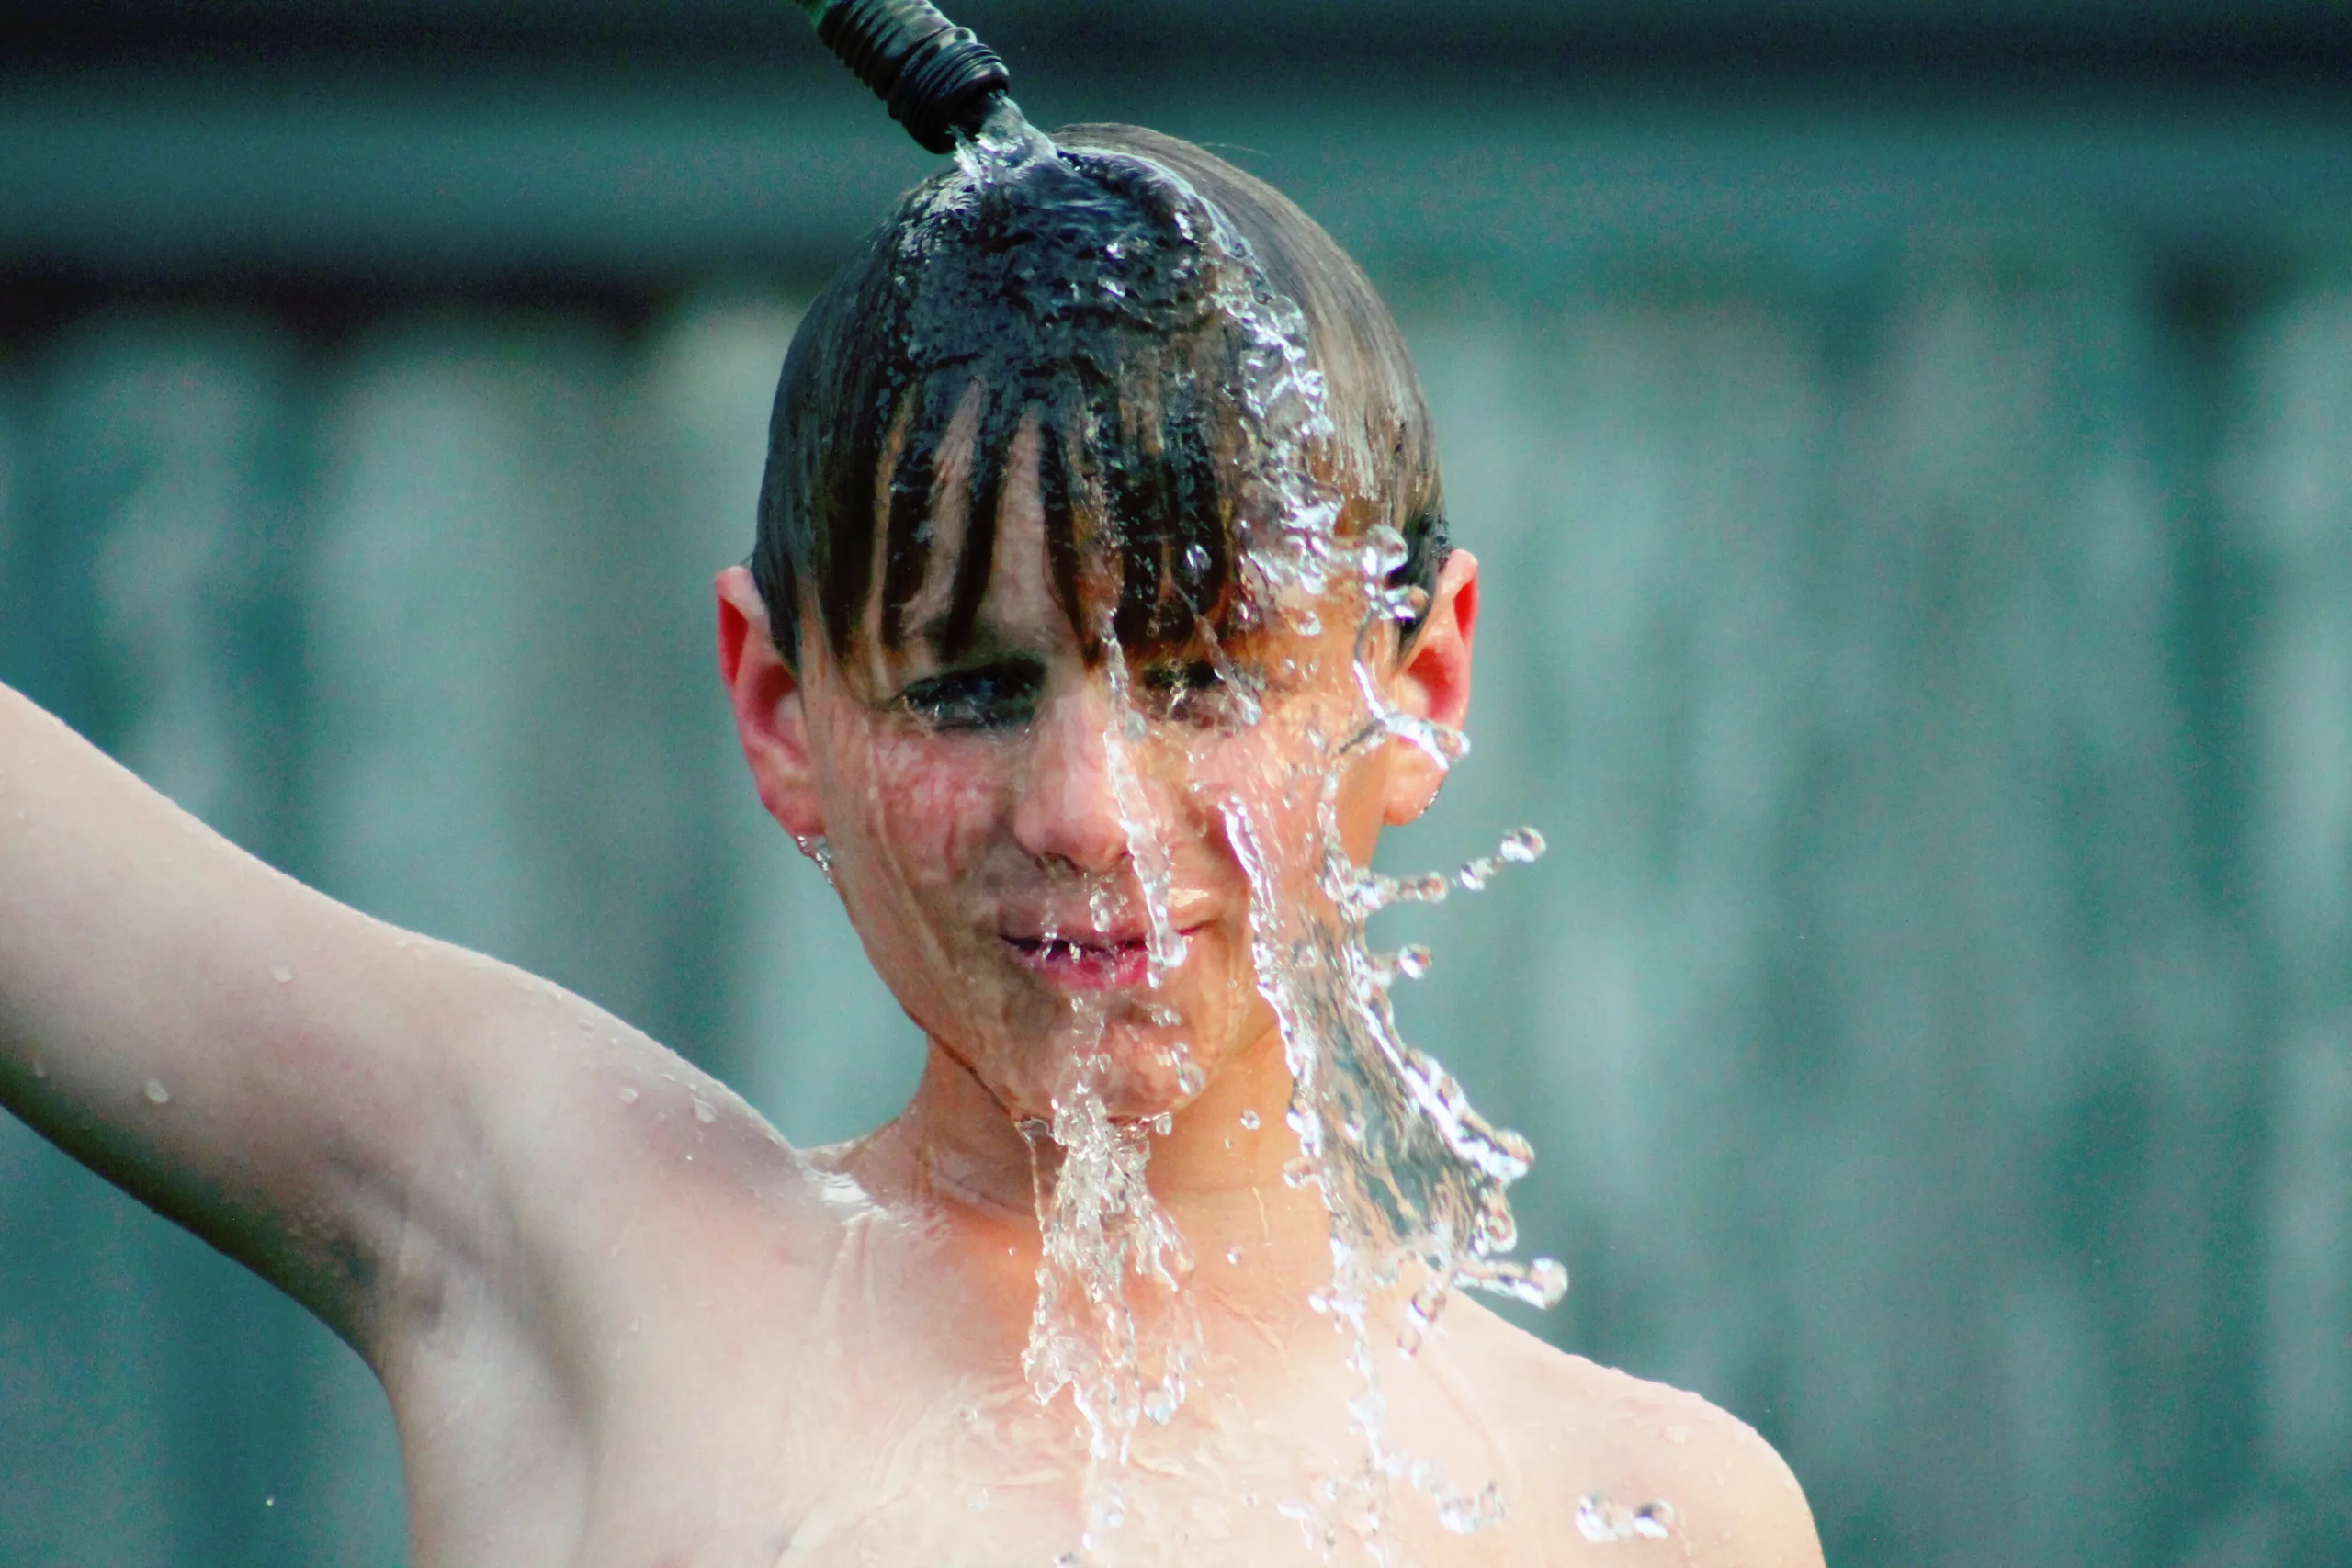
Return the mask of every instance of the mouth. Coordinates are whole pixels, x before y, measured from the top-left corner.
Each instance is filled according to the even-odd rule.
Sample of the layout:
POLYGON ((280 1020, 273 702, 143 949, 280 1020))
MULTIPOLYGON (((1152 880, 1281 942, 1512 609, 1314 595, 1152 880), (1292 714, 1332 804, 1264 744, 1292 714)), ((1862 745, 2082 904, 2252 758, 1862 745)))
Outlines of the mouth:
MULTIPOLYGON (((1002 940, 1019 964, 1050 984, 1069 990, 1138 989, 1149 985, 1150 966, 1148 938, 1144 934, 1103 933, 1080 936, 1002 936, 1002 940)), ((1178 933, 1187 937, 1201 927, 1194 926, 1178 933)))

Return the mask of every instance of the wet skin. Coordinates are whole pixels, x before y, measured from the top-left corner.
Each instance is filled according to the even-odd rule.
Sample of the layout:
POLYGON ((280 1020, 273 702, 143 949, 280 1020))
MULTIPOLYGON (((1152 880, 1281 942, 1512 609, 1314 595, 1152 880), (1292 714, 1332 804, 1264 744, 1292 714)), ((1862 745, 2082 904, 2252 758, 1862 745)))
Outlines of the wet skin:
MULTIPOLYGON (((1017 1122, 1046 1111, 1090 1013, 1101 1013, 1119 1115, 1172 1114, 1152 1151, 1152 1185, 1193 1246, 1207 1359, 1176 1420, 1138 1436, 1126 1522, 1106 1542, 1118 1562, 1272 1564, 1320 1560, 1285 1506, 1358 1459, 1344 1341, 1306 1302, 1329 1269, 1320 1202, 1283 1182, 1289 1078, 1249 964, 1247 893, 1223 828, 1228 801, 1305 835, 1306 720, 1354 711, 1348 630, 1251 648, 1274 686, 1265 724, 1224 726, 1193 661, 1134 671, 1147 725, 1127 752, 1146 818, 1168 853, 1185 955, 1156 990, 1141 986, 1142 899, 1105 738, 1111 693, 1046 592, 1032 461, 1015 460, 978 648, 944 664, 925 646, 785 665, 745 574, 719 577, 721 665, 760 797, 788 832, 829 840, 843 899, 876 967, 932 1042, 920 1090, 901 1118, 854 1145, 797 1153, 717 1083, 578 998, 488 961, 386 928, 278 876, 200 829, 15 695, 0 690, 0 753, 20 816, 0 811, 0 1100, 62 1146, 289 1290, 368 1357, 401 1423, 417 1563, 770 1568, 775 1564, 1047 1564, 1083 1530, 1084 1447, 1067 1401, 1037 1409, 1019 1374, 1039 1260, 1032 1150, 1017 1122)), ((1818 1564, 1804 1499, 1761 1439, 1701 1400, 1591 1367, 1458 1300, 1418 1359, 1382 1356, 1391 1430, 1456 1485, 1500 1483, 1507 1521, 1466 1538, 1440 1529, 1430 1498, 1399 1482, 1386 1536, 1394 1562, 1818 1564), (1666 1540, 1588 1540, 1577 1507, 1587 1495, 1673 1506, 1666 1540)), ((1410 652, 1383 666, 1393 701, 1454 724, 1468 702, 1477 567, 1457 553, 1410 652)), ((1351 855, 1429 804, 1438 771, 1395 746, 1358 759, 1338 797, 1351 855)), ((1401 1325, 1395 1300, 1374 1304, 1379 1342, 1401 1325)))
MULTIPOLYGON (((1110 673, 1084 657, 1078 634, 1048 590, 1033 431, 1012 447, 990 581, 972 645, 944 662, 922 635, 892 650, 862 637, 843 664, 808 636, 794 673, 776 655, 748 572, 720 576, 721 659, 746 755, 764 805, 795 839, 828 840, 840 895, 876 968, 946 1066, 961 1068, 998 1110, 937 1132, 1022 1168, 1017 1201, 1031 1201, 1020 1118, 1046 1118, 1088 1012, 1106 1017, 1103 1046, 1114 1062, 1114 1113, 1142 1118, 1187 1104, 1182 1062, 1212 1080, 1240 1058, 1280 1055, 1271 1011, 1258 993, 1250 961, 1249 886, 1226 838, 1225 813, 1238 802, 1278 840, 1311 842, 1324 767, 1306 728, 1343 734, 1364 722, 1351 662, 1361 613, 1335 602, 1319 637, 1261 634, 1225 650, 1262 692, 1263 718, 1245 724, 1204 648, 1134 659, 1127 681, 1143 733, 1121 746, 1141 829, 1159 841, 1170 867, 1166 919, 1187 951, 1155 987, 1146 983, 1150 919, 1115 782, 1110 673)), ((1392 700, 1422 716, 1453 719, 1464 700, 1476 599, 1476 562, 1464 552, 1450 570, 1440 618, 1393 681, 1392 700)), ((1385 822, 1416 818, 1437 790, 1439 771, 1419 753, 1394 746, 1367 752, 1346 773, 1338 796, 1342 839, 1361 862, 1385 822)), ((909 621, 919 629, 947 597, 955 553, 942 547, 909 621)), ((1313 897, 1311 865, 1290 865, 1286 893, 1313 897)), ((1284 1100, 1259 1108, 1278 1122, 1284 1100)))

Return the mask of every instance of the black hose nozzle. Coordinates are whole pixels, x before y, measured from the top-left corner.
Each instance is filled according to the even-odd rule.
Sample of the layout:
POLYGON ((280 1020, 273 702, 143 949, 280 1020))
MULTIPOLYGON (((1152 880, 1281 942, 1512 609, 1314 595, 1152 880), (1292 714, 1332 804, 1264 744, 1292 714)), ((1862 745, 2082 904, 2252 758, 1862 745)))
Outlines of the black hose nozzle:
POLYGON ((955 130, 978 132, 994 101, 1009 85, 1009 73, 1001 60, 968 29, 953 24, 926 0, 833 0, 816 24, 820 39, 887 104, 890 114, 926 149, 937 154, 953 150, 955 130))

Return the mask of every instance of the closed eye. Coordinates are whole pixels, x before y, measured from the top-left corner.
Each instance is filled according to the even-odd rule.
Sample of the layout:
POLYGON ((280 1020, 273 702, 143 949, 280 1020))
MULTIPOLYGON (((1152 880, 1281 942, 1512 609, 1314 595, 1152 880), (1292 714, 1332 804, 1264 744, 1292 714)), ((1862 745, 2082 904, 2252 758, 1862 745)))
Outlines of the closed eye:
POLYGON ((1143 672, 1142 681, 1147 689, 1164 694, 1196 693, 1215 690, 1222 685, 1222 679, 1216 666, 1207 660, 1188 660, 1152 665, 1143 672))
POLYGON ((1219 723, 1242 716, 1250 705, 1250 694, 1237 692, 1226 678, 1228 671, 1246 681, 1249 673, 1206 660, 1173 660, 1150 666, 1142 671, 1138 682, 1147 699, 1145 705, 1159 716, 1199 723, 1219 723))
POLYGON ((1034 716, 1046 679, 1043 668, 1029 660, 1004 660, 950 671, 912 682, 894 700, 894 705, 910 716, 940 730, 975 730, 1006 728, 1027 723, 1034 716))

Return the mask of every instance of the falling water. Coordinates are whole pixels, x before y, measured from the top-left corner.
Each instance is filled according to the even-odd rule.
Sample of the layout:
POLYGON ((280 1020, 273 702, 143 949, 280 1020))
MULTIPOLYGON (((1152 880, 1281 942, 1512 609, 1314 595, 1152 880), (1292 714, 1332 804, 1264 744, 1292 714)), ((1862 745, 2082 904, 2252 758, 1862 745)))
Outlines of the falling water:
POLYGON ((1043 1247, 1025 1372, 1041 1404, 1067 1387, 1089 1432, 1087 1551, 1100 1551, 1105 1532, 1118 1528, 1125 1515, 1124 1471, 1139 1419, 1166 1424, 1181 1404, 1202 1343, 1195 1306, 1186 1288, 1194 1262, 1172 1219, 1151 1194, 1146 1180, 1150 1125, 1113 1119, 1104 1101, 1110 1063, 1099 1047, 1105 1021, 1098 1010, 1081 1009, 1068 1077, 1055 1099, 1052 1122, 1023 1125, 1034 1152, 1049 1140, 1059 1163, 1034 1162, 1043 1247), (1130 1280, 1154 1288, 1159 1310, 1146 1320, 1129 1292, 1130 1280))
MULTIPOLYGON (((1232 395, 1243 412, 1242 503, 1234 521, 1247 615, 1311 643, 1335 610, 1357 620, 1347 710, 1284 716, 1287 762, 1222 791, 1213 804, 1250 886, 1256 983, 1276 1016, 1295 1091, 1288 1120, 1301 1150, 1285 1179, 1317 1189, 1330 1217, 1331 1279, 1311 1302, 1344 1333, 1360 1389, 1348 1410, 1362 1440, 1361 1464, 1283 1506, 1329 1554, 1349 1531, 1378 1555, 1395 1479, 1430 1495, 1445 1527, 1469 1532, 1498 1522, 1506 1502, 1493 1484, 1465 1488, 1392 1444, 1384 1422, 1377 1303, 1404 1286, 1411 1294, 1393 1352, 1412 1356, 1459 1283, 1550 1306, 1566 1288, 1557 1263, 1507 1258, 1517 1236, 1506 1192, 1532 1159, 1525 1140, 1482 1119, 1439 1062, 1401 1039, 1387 994, 1395 979, 1426 972, 1427 950, 1374 951, 1365 926, 1380 908, 1481 888, 1503 866, 1540 856, 1543 840, 1526 829, 1452 875, 1395 879, 1356 865, 1340 842, 1338 791, 1348 768, 1375 749, 1401 740, 1447 769, 1468 750, 1464 736, 1395 707, 1380 677, 1396 626, 1428 610, 1422 592, 1388 586, 1407 543, 1386 525, 1342 537, 1340 496, 1318 479, 1309 456, 1333 434, 1298 308, 1269 287, 1244 241, 1195 196, 1175 216, 1178 231, 1207 258, 1213 307, 1235 327, 1240 345, 1232 395)), ((1037 1205, 1044 1246, 1025 1370, 1041 1403, 1069 1389, 1090 1438, 1088 1529, 1081 1560, 1105 1560, 1126 1504, 1123 1473, 1139 1422, 1172 1419, 1200 1354, 1200 1328, 1187 1286, 1194 1261, 1146 1179, 1153 1126, 1112 1115, 1102 1012, 1079 1010, 1051 1119, 1023 1128, 1038 1156, 1037 1205)), ((1111 696, 1105 761, 1148 921, 1151 988, 1186 956, 1169 910, 1173 869, 1135 757, 1152 728, 1133 699, 1127 660, 1106 615, 1100 628, 1111 696)), ((956 152, 965 179, 939 197, 952 203, 1057 154, 1008 102, 956 152)), ((1277 720, 1258 701, 1258 684, 1209 639, 1240 731, 1277 720)), ((1180 1045, 1176 1070, 1187 1098, 1202 1081, 1180 1045)))

